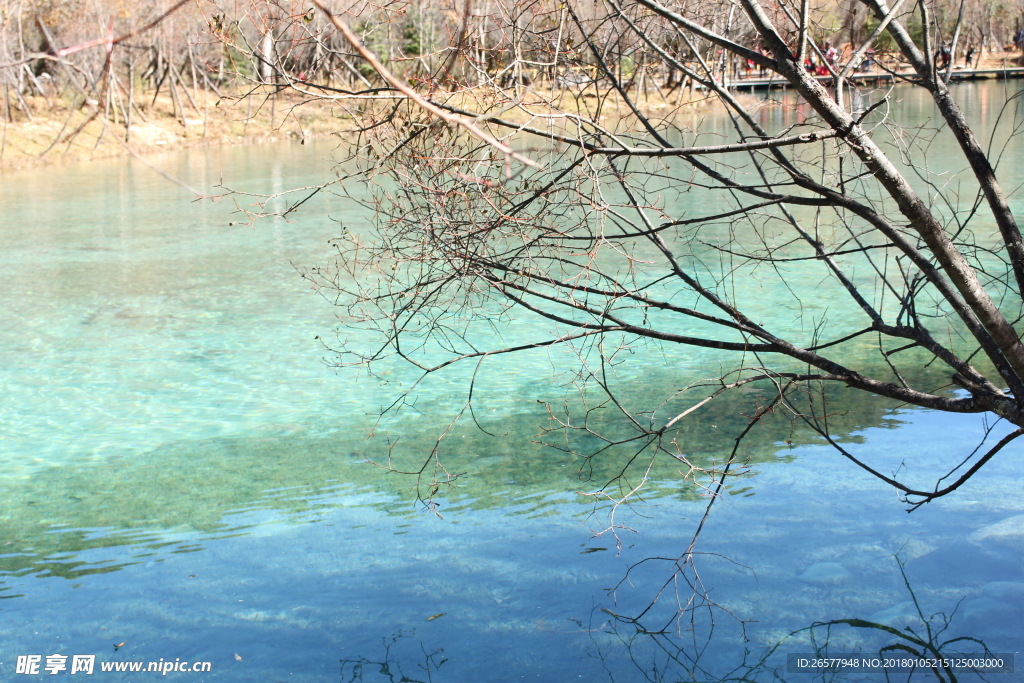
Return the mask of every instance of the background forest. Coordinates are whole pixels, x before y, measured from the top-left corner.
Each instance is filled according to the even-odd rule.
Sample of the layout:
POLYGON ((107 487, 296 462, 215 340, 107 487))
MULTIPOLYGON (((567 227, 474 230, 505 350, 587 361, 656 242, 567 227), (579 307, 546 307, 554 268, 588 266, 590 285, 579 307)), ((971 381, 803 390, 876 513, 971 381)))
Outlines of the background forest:
MULTIPOLYGON (((211 104, 196 91, 215 95, 217 104, 255 93, 268 94, 291 88, 302 98, 344 99, 374 97, 384 82, 310 1, 214 2, 195 0, 161 4, 122 0, 3 0, 0 21, 0 83, 4 87, 3 116, 7 122, 30 119, 39 112, 62 110, 69 116, 62 132, 65 136, 83 125, 76 111, 126 127, 141 120, 162 102, 186 129, 190 118, 204 118, 211 104)), ((589 82, 598 76, 594 57, 583 45, 580 31, 554 1, 441 0, 437 2, 360 3, 330 8, 348 19, 367 46, 395 73, 434 90, 475 81, 557 88, 589 82)), ((965 0, 955 63, 973 45, 976 65, 985 57, 998 56, 1000 66, 1019 60, 1013 41, 1021 29, 1024 6, 1022 0, 965 0)), ((603 58, 617 69, 616 78, 627 90, 670 92, 689 84, 674 67, 635 34, 617 31, 609 22, 603 58)), ((810 33, 822 56, 830 46, 845 55, 867 38, 877 24, 863 3, 853 0, 815 5, 810 33)), ((743 43, 753 38, 752 29, 738 17, 690 2, 708 27, 743 43)), ((934 46, 952 42, 960 7, 950 0, 933 3, 934 46)), ((610 8, 597 3, 575 9, 592 38, 599 37, 610 8)), ((899 71, 899 57, 886 33, 876 42, 882 66, 899 71)), ((738 75, 749 66, 719 53, 713 56, 724 76, 738 75)), ((679 40, 666 42, 684 62, 695 57, 679 40)), ((668 22, 654 18, 647 31, 669 31, 668 22)), ((908 29, 921 33, 921 21, 909 17, 908 29)))

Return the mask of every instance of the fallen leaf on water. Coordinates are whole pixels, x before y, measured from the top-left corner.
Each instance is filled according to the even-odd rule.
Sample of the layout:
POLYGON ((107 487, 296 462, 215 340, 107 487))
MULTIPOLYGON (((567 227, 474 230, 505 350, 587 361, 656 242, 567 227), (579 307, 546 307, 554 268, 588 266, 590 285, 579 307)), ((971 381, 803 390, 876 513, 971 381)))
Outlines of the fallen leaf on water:
POLYGON ((234 658, 238 661, 243 661, 243 657, 240 655, 236 653, 234 653, 234 658))
POLYGON ((433 615, 426 619, 427 622, 432 621, 437 619, 446 615, 448 613, 439 613, 433 615))

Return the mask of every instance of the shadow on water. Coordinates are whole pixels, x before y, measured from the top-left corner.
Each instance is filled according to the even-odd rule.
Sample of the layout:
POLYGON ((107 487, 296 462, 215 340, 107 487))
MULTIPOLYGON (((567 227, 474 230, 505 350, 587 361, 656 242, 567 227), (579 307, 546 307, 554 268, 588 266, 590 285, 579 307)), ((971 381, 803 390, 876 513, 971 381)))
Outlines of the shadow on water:
MULTIPOLYGON (((390 428, 391 452, 384 438, 365 439, 371 424, 326 434, 293 433, 230 437, 172 443, 132 456, 42 468, 28 476, 3 478, 0 512, 5 524, 0 556, 0 575, 77 578, 87 575, 110 572, 167 554, 197 552, 214 539, 247 533, 262 522, 298 519, 342 506, 365 505, 369 514, 411 518, 425 514, 416 503, 416 477, 390 472, 369 462, 383 463, 389 453, 396 468, 413 468, 429 454, 442 424, 446 398, 421 403, 424 418, 415 421, 402 413, 390 428), (187 541, 167 540, 184 532, 200 534, 187 541)), ((442 443, 439 456, 449 470, 460 475, 453 486, 439 492, 440 514, 469 510, 501 510, 508 515, 542 516, 556 513, 574 491, 589 492, 620 476, 628 452, 611 450, 589 461, 547 448, 534 440, 547 415, 539 405, 535 411, 507 414, 481 423, 492 435, 464 421, 442 443)), ((699 420, 684 421, 672 436, 693 463, 706 467, 722 459, 745 420, 742 416, 764 400, 764 392, 753 389, 725 394, 704 409, 699 420)), ((781 414, 767 418, 744 445, 744 462, 751 465, 791 461, 794 448, 823 442, 791 417, 781 414)), ((866 427, 897 427, 901 422, 890 406, 864 393, 839 391, 843 410, 835 415, 832 428, 840 440, 856 442, 866 427)), ((649 471, 645 498, 700 502, 705 491, 680 475, 680 462, 662 456, 649 471)), ((757 486, 752 474, 737 480, 730 492, 753 496, 757 486)), ((593 417, 595 427, 609 433, 619 425, 613 414, 593 417)), ((584 512, 592 503, 576 495, 578 508, 584 512)))

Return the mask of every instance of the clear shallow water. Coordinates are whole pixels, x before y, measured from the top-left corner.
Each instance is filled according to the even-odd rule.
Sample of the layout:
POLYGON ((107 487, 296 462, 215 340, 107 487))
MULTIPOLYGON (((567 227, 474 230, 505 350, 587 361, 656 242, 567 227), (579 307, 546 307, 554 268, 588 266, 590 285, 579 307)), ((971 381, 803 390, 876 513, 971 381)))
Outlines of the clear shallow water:
MULTIPOLYGON (((649 500, 620 519, 638 531, 621 531, 622 550, 608 537, 592 537, 608 520, 582 496, 577 464, 528 441, 546 416, 535 400, 556 398, 547 354, 494 365, 480 385, 480 410, 503 439, 466 428, 454 434, 448 455, 466 478, 441 503, 441 520, 412 503, 410 482, 363 463, 386 449, 381 438, 367 440, 375 411, 411 378, 396 368, 390 384, 326 368, 316 337, 333 329, 333 311, 303 283, 292 266, 320 262, 337 227, 325 216, 361 219, 348 203, 326 196, 295 220, 242 227, 228 203, 190 203, 181 191, 127 161, 6 176, 0 248, 6 287, 0 293, 0 464, 0 672, 11 679, 17 654, 98 654, 100 661, 202 660, 213 662, 210 674, 173 673, 178 680, 349 680, 362 659, 364 680, 386 680, 374 663, 388 662, 416 680, 444 658, 432 680, 632 680, 668 665, 663 644, 618 626, 608 613, 637 614, 669 575, 666 563, 645 562, 610 596, 631 565, 647 557, 677 557, 685 548, 706 502, 693 489, 677 487, 671 466, 659 471, 649 500)), ((756 464, 717 505, 703 536, 698 567, 712 598, 749 624, 722 615, 703 660, 724 670, 816 620, 861 616, 912 625, 907 592, 892 554, 900 551, 926 614, 959 607, 952 631, 985 638, 994 651, 1020 651, 1024 611, 1019 448, 1010 448, 958 494, 907 516, 893 495, 833 453, 781 425, 768 425, 751 449, 756 464)), ((921 473, 953 458, 980 435, 978 419, 901 411, 850 397, 844 439, 891 471, 906 458, 921 473)), ((328 175, 327 148, 275 146, 170 155, 156 162, 203 188, 225 173, 227 184, 255 191, 309 183, 328 175)), ((430 384, 412 410, 385 427, 404 457, 423 451, 464 389, 458 373, 430 384)), ((720 457, 731 438, 740 403, 714 407, 685 430, 687 452, 720 457)), ((656 358, 623 378, 641 391, 664 381, 656 358)), ((694 378, 718 360, 689 349, 677 366, 694 378)), ((833 637, 837 646, 869 649, 879 644, 865 632, 849 629, 833 637)), ((670 612, 658 608, 644 624, 662 624, 670 612)), ((138 680, 127 674, 96 673, 108 680, 138 680)))

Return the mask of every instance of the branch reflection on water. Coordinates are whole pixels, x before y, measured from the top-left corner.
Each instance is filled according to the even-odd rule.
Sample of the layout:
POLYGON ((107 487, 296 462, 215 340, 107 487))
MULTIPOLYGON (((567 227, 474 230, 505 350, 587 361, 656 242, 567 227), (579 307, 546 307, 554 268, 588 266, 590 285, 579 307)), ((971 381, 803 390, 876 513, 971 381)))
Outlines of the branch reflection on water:
MULTIPOLYGON (((747 638, 740 620, 715 620, 715 607, 705 602, 705 620, 691 619, 686 630, 647 630, 639 620, 616 615, 605 608, 594 608, 588 620, 570 619, 558 632, 575 631, 589 636, 589 657, 597 662, 610 683, 641 680, 656 683, 675 681, 696 681, 722 683, 859 680, 897 680, 954 683, 965 680, 986 680, 985 671, 953 665, 880 667, 859 678, 863 671, 820 670, 815 672, 794 669, 797 656, 812 659, 844 658, 859 654, 884 659, 948 660, 965 654, 1004 661, 1002 673, 1013 671, 1013 654, 993 654, 982 639, 956 633, 953 624, 962 599, 949 610, 932 613, 917 598, 902 560, 895 558, 914 609, 897 626, 859 618, 844 618, 815 623, 792 632, 774 644, 758 646, 747 638)), ((417 638, 415 629, 399 630, 382 639, 381 652, 341 659, 342 683, 432 683, 449 659, 435 637, 417 638)), ((446 672, 459 680, 457 661, 451 663, 446 672)))

